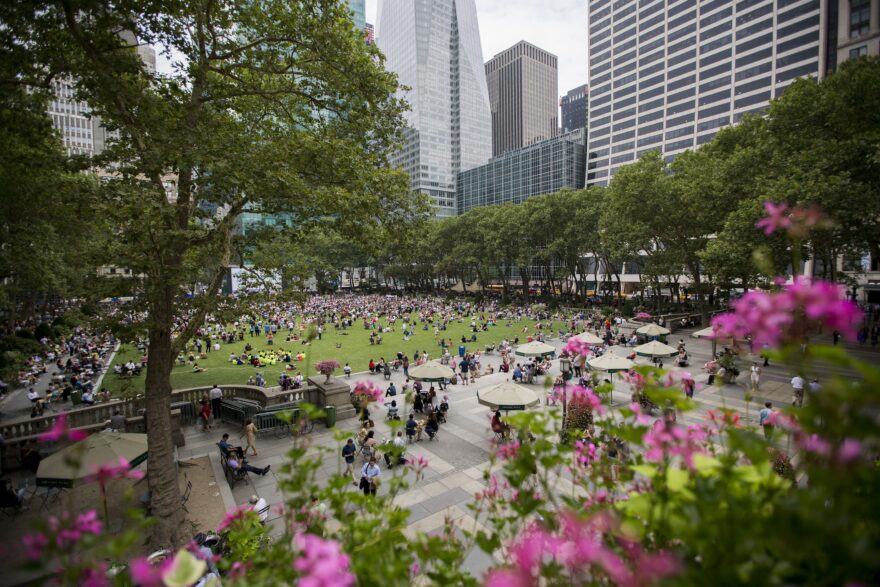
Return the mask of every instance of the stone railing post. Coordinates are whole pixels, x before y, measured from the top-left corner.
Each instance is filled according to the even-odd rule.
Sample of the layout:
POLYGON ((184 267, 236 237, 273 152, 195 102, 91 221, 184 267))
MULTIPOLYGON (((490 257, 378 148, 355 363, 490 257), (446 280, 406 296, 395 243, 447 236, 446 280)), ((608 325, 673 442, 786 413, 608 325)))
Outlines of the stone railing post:
POLYGON ((322 375, 318 377, 309 379, 308 396, 309 403, 313 403, 316 407, 321 408, 325 406, 333 406, 336 408, 337 420, 355 417, 356 413, 351 403, 350 394, 350 386, 342 380, 331 376, 329 382, 325 382, 325 377, 322 375))

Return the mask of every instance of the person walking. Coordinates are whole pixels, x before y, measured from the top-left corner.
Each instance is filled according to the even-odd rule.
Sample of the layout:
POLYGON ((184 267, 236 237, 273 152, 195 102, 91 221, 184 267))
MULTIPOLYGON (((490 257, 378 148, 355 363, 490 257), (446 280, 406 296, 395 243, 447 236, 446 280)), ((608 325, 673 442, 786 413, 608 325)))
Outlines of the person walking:
POLYGON ((759 425, 762 426, 765 438, 769 440, 772 433, 771 415, 773 414, 772 403, 768 401, 760 411, 758 416, 759 420, 759 425))
POLYGON ((212 428, 211 424, 210 426, 212 411, 210 402, 205 398, 201 399, 200 418, 202 421, 202 432, 206 432, 212 428))
POLYGON ((257 456, 257 451, 255 446, 256 442, 256 435, 257 429, 252 419, 248 418, 245 422, 244 431, 244 435, 246 438, 245 454, 249 448, 252 450, 252 456, 257 456))
POLYGON ((750 377, 751 387, 753 391, 758 391, 760 382, 761 369, 756 362, 752 363, 750 377))
POLYGON ((341 454, 346 464, 345 475, 351 475, 353 483, 356 487, 358 485, 354 467, 355 457, 357 449, 353 439, 349 438, 342 449, 341 454))
POLYGON ((790 382, 793 389, 793 398, 792 405, 796 407, 800 407, 803 405, 805 381, 800 375, 795 375, 790 382))
POLYGON ((364 495, 375 495, 378 487, 381 470, 380 469, 375 456, 371 456, 368 463, 364 464, 361 471, 360 487, 363 491, 364 495))

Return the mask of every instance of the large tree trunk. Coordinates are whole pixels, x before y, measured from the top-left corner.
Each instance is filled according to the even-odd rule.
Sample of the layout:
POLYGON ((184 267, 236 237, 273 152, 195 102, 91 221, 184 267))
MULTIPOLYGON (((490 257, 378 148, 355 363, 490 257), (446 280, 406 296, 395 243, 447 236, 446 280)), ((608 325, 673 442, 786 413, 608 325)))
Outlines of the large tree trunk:
POLYGON ((184 518, 176 468, 174 461, 174 449, 171 432, 171 420, 169 407, 171 391, 170 376, 174 361, 171 334, 171 327, 173 320, 173 293, 166 292, 163 300, 153 305, 149 333, 149 364, 146 375, 146 409, 148 440, 148 480, 151 493, 151 507, 153 515, 157 522, 153 529, 153 547, 182 546, 186 540, 183 530, 184 518))

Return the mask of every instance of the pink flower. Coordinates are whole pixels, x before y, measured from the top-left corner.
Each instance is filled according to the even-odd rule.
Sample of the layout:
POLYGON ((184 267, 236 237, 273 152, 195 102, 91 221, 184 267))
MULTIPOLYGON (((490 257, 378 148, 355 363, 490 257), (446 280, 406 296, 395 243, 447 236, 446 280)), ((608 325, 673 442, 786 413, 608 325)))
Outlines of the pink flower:
POLYGON ((79 576, 78 585, 85 587, 106 587, 111 584, 106 575, 107 569, 107 565, 103 563, 99 563, 94 566, 89 566, 82 569, 79 576))
POLYGON ((844 463, 850 463, 860 459, 862 452, 862 443, 855 439, 848 438, 843 441, 838 449, 837 456, 840 461, 844 463))
POLYGON ((413 577, 419 574, 421 570, 421 568, 418 562, 415 562, 411 565, 410 570, 410 576, 413 577))
POLYGON ((44 548, 48 545, 48 539, 46 535, 42 533, 36 533, 32 534, 25 534, 22 538, 22 543, 25 548, 25 553, 28 559, 36 561, 42 558, 44 548))
POLYGON ((642 311, 638 312, 635 316, 636 319, 648 319, 652 318, 652 315, 646 312, 642 311))
POLYGON ((786 214, 789 208, 787 204, 783 203, 778 205, 768 201, 764 201, 764 208, 768 216, 760 220, 756 223, 756 227, 764 230, 767 237, 777 230, 786 230, 791 227, 791 220, 786 214))
POLYGON ((293 567, 302 575, 296 584, 300 587, 347 587, 355 584, 355 577, 349 570, 350 561, 348 556, 343 553, 338 543, 332 540, 326 540, 311 534, 298 534, 295 538, 296 545, 301 550, 301 556, 294 561, 293 567))
POLYGON ((587 356, 593 352, 593 344, 585 342, 575 336, 568 338, 564 351, 573 356, 587 356))
POLYGON ((604 414, 605 408, 601 400, 592 389, 580 386, 575 386, 571 392, 571 402, 574 404, 579 403, 583 403, 587 405, 589 409, 600 415, 604 414))
POLYGON ((168 558, 158 565, 151 564, 146 558, 139 558, 132 561, 129 566, 129 573, 133 582, 140 587, 164 587, 164 583, 162 579, 162 575, 166 568, 172 563, 173 559, 168 558))
POLYGON ((384 395, 383 390, 370 381, 361 381, 355 384, 353 391, 354 395, 358 397, 361 401, 368 402, 372 401, 375 402, 381 401, 384 395))
POLYGON ((256 516, 256 514, 248 503, 247 505, 241 505, 226 513, 223 519, 218 526, 217 531, 222 532, 228 528, 237 521, 245 519, 249 514, 256 516))
POLYGON ((244 578, 253 565, 252 561, 240 562, 242 561, 235 561, 229 570, 225 575, 226 579, 233 580, 244 578))
POLYGON ((103 465, 95 467, 94 471, 88 476, 88 480, 94 481, 103 486, 108 481, 114 479, 124 479, 126 478, 138 480, 144 478, 144 472, 137 470, 132 470, 129 461, 121 456, 116 465, 103 465))
POLYGON ((575 459, 578 464, 585 466, 589 465, 597 460, 597 448, 592 442, 585 442, 578 440, 575 444, 575 459))
POLYGON ((87 436, 85 432, 78 430, 69 429, 67 425, 67 414, 62 411, 55 419, 52 428, 39 436, 39 441, 43 443, 57 442, 67 440, 74 442, 82 440, 87 436))
POLYGON ((521 446, 518 441, 501 444, 497 447, 496 453, 497 457, 502 460, 509 460, 515 458, 521 446))
POLYGON ((855 341, 857 325, 861 322, 862 313, 854 303, 844 298, 842 288, 836 284, 820 281, 810 281, 804 278, 797 278, 791 283, 785 285, 783 291, 772 293, 750 291, 733 304, 733 311, 713 318, 712 325, 716 338, 744 338, 750 334, 754 343, 776 346, 784 342, 802 313, 811 323, 830 329, 840 331, 845 338, 855 341))
POLYGON ((533 583, 532 579, 515 570, 501 569, 490 570, 484 581, 484 587, 531 587, 533 583))
POLYGON ((707 436, 706 430, 698 426, 692 426, 684 428, 674 423, 659 420, 643 435, 643 442, 646 449, 645 456, 647 461, 660 462, 667 458, 679 455, 688 467, 693 467, 693 454, 703 453, 701 444, 706 440, 707 436))
POLYGON ((419 456, 416 458, 407 460, 407 466, 417 475, 421 474, 424 470, 428 468, 429 464, 428 460, 423 456, 419 456))
POLYGON ((828 456, 831 452, 831 446, 829 442, 820 437, 816 434, 812 434, 803 441, 802 446, 804 450, 823 456, 828 456))

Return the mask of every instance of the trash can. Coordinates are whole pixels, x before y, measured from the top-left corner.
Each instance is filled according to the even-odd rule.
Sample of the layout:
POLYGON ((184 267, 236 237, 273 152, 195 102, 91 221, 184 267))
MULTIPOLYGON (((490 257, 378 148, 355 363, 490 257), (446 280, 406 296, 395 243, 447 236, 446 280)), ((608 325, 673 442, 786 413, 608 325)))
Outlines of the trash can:
POLYGON ((70 395, 71 401, 74 406, 82 404, 81 400, 82 392, 79 390, 73 390, 70 395))
POLYGON ((458 351, 458 353, 460 358, 464 358, 466 350, 466 348, 464 345, 460 345, 458 351))
POLYGON ((336 412, 336 406, 329 405, 324 407, 325 417, 325 421, 327 428, 331 428, 335 426, 337 413, 336 412))

